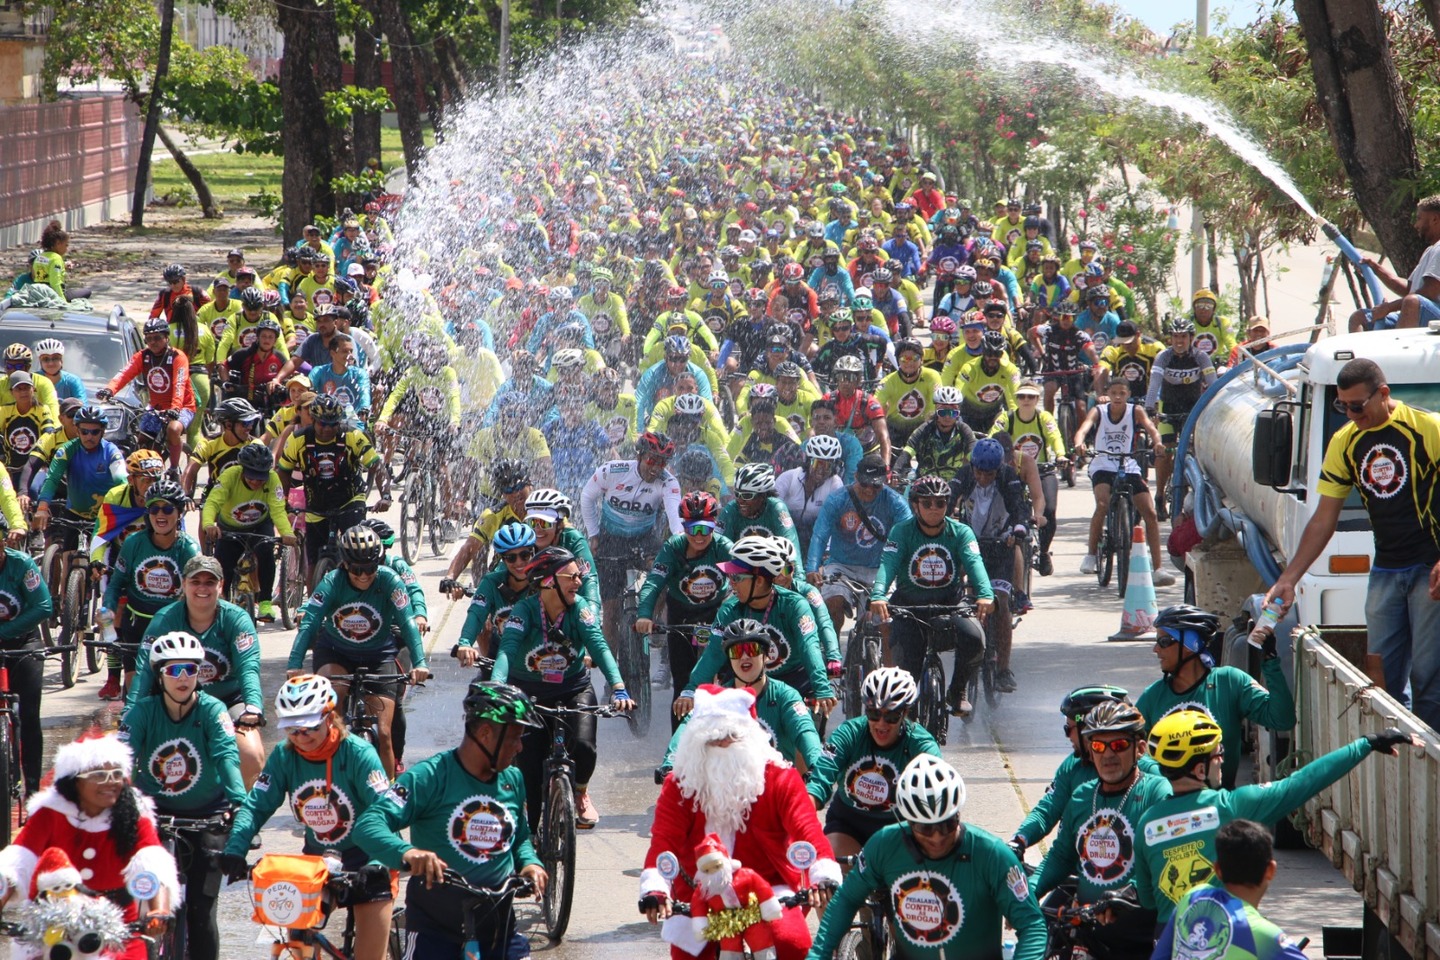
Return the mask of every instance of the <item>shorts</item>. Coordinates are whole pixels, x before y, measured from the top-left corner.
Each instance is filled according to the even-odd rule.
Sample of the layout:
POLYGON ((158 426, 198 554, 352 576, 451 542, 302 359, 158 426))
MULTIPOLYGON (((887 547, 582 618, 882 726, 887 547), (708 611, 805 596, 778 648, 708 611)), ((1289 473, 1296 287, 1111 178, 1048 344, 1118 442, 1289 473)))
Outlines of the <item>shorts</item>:
MULTIPOLYGON (((878 569, 850 564, 832 562, 824 565, 820 571, 826 576, 835 573, 842 574, 868 586, 874 582, 878 569)), ((852 602, 854 598, 851 589, 843 583, 825 583, 820 588, 822 598, 828 600, 834 597, 838 597, 845 601, 847 610, 852 615, 856 614, 852 602)))
POLYGON ((595 556, 601 599, 606 600, 618 600, 627 587, 627 573, 630 569, 648 571, 661 544, 661 538, 656 534, 632 538, 618 537, 602 533, 599 537, 599 544, 595 556))
POLYGON ((874 834, 893 820, 888 817, 878 818, 863 815, 837 798, 833 798, 826 812, 824 832, 827 836, 836 833, 847 835, 863 847, 874 834))
MULTIPOLYGON (((348 673, 353 673, 356 667, 360 666, 374 672, 389 673, 400 672, 395 662, 398 650, 392 646, 388 650, 362 655, 358 652, 341 650, 330 645, 317 642, 312 649, 312 671, 318 673, 323 666, 336 665, 341 667, 348 673)), ((398 702, 403 692, 402 688, 397 684, 396 688, 387 695, 398 702)))
POLYGON ((981 540, 979 544, 982 560, 993 590, 997 593, 1011 594, 1014 566, 1015 545, 1007 544, 1002 540, 981 540))
MULTIPOLYGON (((1116 472, 1112 470, 1096 470, 1091 475, 1092 486, 1097 487, 1101 485, 1114 486, 1116 479, 1116 472)), ((1131 492, 1136 494, 1149 493, 1149 487, 1144 477, 1137 473, 1127 473, 1126 476, 1129 482, 1131 492)))
POLYGON ((1179 434, 1183 429, 1193 407, 1169 410, 1162 401, 1158 406, 1156 426, 1165 447, 1175 447, 1178 443, 1179 434))
MULTIPOLYGON (((1395 329, 1398 324, 1400 316, 1398 311, 1388 314, 1377 321, 1373 317, 1373 310, 1366 309, 1362 311, 1365 318, 1364 328, 1370 331, 1395 329)), ((1419 322, 1422 327, 1426 326, 1430 321, 1440 319, 1440 305, 1428 298, 1420 296, 1420 315, 1419 322)))

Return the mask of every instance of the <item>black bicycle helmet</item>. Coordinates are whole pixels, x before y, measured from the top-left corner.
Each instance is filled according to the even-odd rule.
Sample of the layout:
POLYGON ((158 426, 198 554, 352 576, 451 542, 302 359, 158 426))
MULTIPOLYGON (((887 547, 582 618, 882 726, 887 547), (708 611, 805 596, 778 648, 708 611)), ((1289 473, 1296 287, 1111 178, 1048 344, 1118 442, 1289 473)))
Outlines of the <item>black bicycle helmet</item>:
POLYGON ((250 443, 241 447, 237 455, 237 461, 243 471, 248 473, 269 474, 274 468, 275 462, 274 457, 269 448, 259 443, 250 443))
POLYGON ((1158 613, 1153 625, 1158 630, 1163 629, 1184 640, 1186 631, 1194 631, 1200 634, 1202 644, 1207 644, 1219 630, 1219 617, 1210 612, 1189 604, 1177 604, 1165 608, 1158 613))
POLYGON ((1006 351, 1006 343, 1004 335, 999 330, 987 330, 983 336, 982 343, 982 352, 984 356, 996 357, 1003 356, 1006 351))
POLYGON ((142 332, 145 337, 158 334, 166 336, 170 336, 170 330, 169 323, 164 318, 158 317, 147 319, 144 325, 142 332))
POLYGON ((75 413, 73 420, 76 424, 96 424, 108 427, 108 420, 98 406, 86 405, 78 409, 75 413))
POLYGON ((320 394, 312 403, 310 409, 312 417, 317 424, 338 425, 343 422, 345 414, 344 407, 336 397, 329 394, 320 394))
POLYGON ((217 408, 217 419, 221 422, 233 421, 242 423, 261 419, 261 415, 248 400, 241 398, 231 398, 220 403, 217 408))
POLYGON ((529 696, 521 690, 509 684, 493 681, 476 681, 471 683, 462 702, 465 722, 478 721, 505 725, 513 723, 524 727, 539 728, 543 726, 529 696))
POLYGON ((380 563, 384 552, 381 540, 374 530, 362 523, 349 528, 342 533, 339 539, 339 544, 342 561, 346 566, 373 565, 380 563))
POLYGON ((364 519, 363 524, 373 530, 380 539, 383 545, 387 547, 393 545, 396 538, 396 532, 385 520, 376 517, 364 519))
POLYGON ((506 458, 496 461, 491 470, 492 482, 502 493, 512 491, 531 484, 531 479, 528 467, 522 460, 506 458))
POLYGON ((190 500, 179 483, 166 477, 154 482, 147 491, 145 497, 145 502, 147 506, 152 503, 170 503, 183 508, 190 500))
POLYGON ((1119 686, 1103 684, 1078 687, 1066 694, 1060 705, 1060 711, 1067 720, 1077 724, 1082 723, 1085 715, 1096 706, 1104 702, 1129 702, 1128 691, 1119 686))
POLYGON ((177 263, 168 264, 163 270, 161 274, 166 283, 172 283, 186 278, 187 274, 186 268, 182 265, 177 263))
POLYGON ((576 562, 576 557, 570 550, 557 546, 552 546, 539 551, 525 568, 525 575, 532 581, 543 581, 549 578, 569 564, 576 562))
POLYGON ((672 472, 678 479, 687 480, 708 480, 714 475, 715 470, 709 455, 703 450, 690 449, 680 455, 671 465, 672 472))
POLYGON ((950 498, 951 490, 949 483, 941 477, 933 475, 928 475, 916 479, 911 485, 908 496, 912 502, 922 497, 941 497, 950 498))
POLYGON ((242 308, 250 310, 259 310, 264 308, 265 302, 264 291, 257 287, 252 286, 244 289, 240 294, 239 298, 242 308))

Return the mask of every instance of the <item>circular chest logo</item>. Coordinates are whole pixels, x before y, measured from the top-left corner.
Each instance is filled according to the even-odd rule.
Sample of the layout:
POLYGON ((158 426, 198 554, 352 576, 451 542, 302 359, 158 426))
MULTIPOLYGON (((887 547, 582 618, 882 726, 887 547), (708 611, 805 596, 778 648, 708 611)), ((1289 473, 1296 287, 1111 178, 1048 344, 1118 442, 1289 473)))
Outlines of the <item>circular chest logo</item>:
POLYGON ((355 399, 353 391, 349 385, 345 383, 332 383, 327 385, 327 391, 343 404, 348 406, 353 404, 355 399))
POLYGON ((222 681, 228 678, 230 671, 230 663, 227 657, 216 651, 206 648, 206 658, 200 665, 199 677, 201 685, 222 681))
POLYGON ((947 277, 953 274, 958 270, 960 265, 957 259, 951 256, 947 256, 941 258, 938 264, 939 272, 942 276, 947 277))
POLYGON ((609 315, 604 313, 598 313, 590 318, 593 331, 596 335, 602 335, 607 333, 611 330, 612 321, 609 315))
POLYGON ((1217 338, 1213 334, 1206 332, 1200 332, 1195 335, 1194 342, 1195 346, 1206 353, 1213 355, 1219 346, 1217 338))
POLYGON ((1361 485, 1370 495, 1382 499, 1392 498, 1406 486, 1409 470, 1405 457, 1396 446, 1386 443, 1377 443, 1368 449, 1361 458, 1359 476, 1361 485))
POLYGON ((323 480, 332 480, 338 475, 338 454, 331 452, 315 452, 315 470, 319 478, 323 480))
POLYGON ((862 273, 860 279, 861 281, 860 286, 869 287, 873 288, 873 268, 862 273))
POLYGON ((1125 380, 1133 384, 1137 383, 1147 376, 1148 371, 1146 365, 1140 362, 1122 362, 1120 369, 1121 374, 1125 380))
POLYGON ((33 428, 24 424, 17 424, 6 434, 6 439, 11 449, 18 454, 25 455, 33 448, 37 439, 37 434, 33 428))
POLYGON ((453 847, 464 857, 477 863, 485 863, 494 858, 507 855, 516 829, 515 821, 508 807, 491 797, 482 795, 469 798, 458 805, 452 813, 449 830, 449 837, 453 847))
POLYGON ((148 390, 153 393, 166 393, 171 387, 171 377, 168 368, 164 366, 155 366, 150 369, 146 375, 146 385, 148 390))
POLYGON ((706 603, 717 595, 722 581, 718 569, 709 565, 704 565, 695 568, 680 580, 680 591, 695 604, 706 603))
POLYGON ((1134 834, 1128 819, 1117 810, 1107 808, 1096 811, 1080 828, 1076 840, 1080 861, 1080 869, 1088 880, 1097 885, 1111 885, 1122 879, 1129 873, 1134 853, 1134 834))
POLYGON ((441 412, 444 406, 444 395, 438 386, 428 385, 421 388, 418 392, 418 401, 422 410, 428 414, 437 414, 441 412))
POLYGON ((318 288, 313 293, 311 297, 312 303, 318 306, 328 304, 333 304, 335 299, 333 291, 327 288, 318 288))
POLYGON ((844 780, 846 792, 860 809, 873 812, 889 811, 893 802, 893 787, 899 772, 892 761, 882 756, 865 756, 856 761, 846 772, 844 780))
POLYGON ((1041 444, 1038 437, 1031 435, 1025 435, 1016 442, 1016 448, 1032 459, 1038 460, 1041 449, 1041 444))
POLYGON ((823 255, 818 254, 807 257, 806 263, 812 270, 819 267, 823 264, 823 255))
MULTIPOLYGON (((726 318, 724 313, 711 311, 705 315, 704 320, 707 327, 714 333, 719 334, 724 328, 726 318)), ((737 294, 742 291, 737 291, 737 294)))
POLYGON ((6 622, 16 617, 22 609, 21 603, 17 597, 7 591, 0 591, 0 622, 6 622))
POLYGON ((1105 349, 1109 342, 1109 338, 1107 334, 1101 330, 1097 330, 1092 333, 1092 343, 1097 353, 1105 349))
POLYGON ((180 580, 180 571, 176 563, 167 556, 156 555, 145 559, 136 569, 134 579, 135 586, 143 593, 151 597, 168 598, 178 595, 180 580))
POLYGON ((912 389, 902 396, 896 403, 896 408, 899 414, 908 419, 917 419, 925 409, 925 400, 918 390, 912 389))
POLYGON ((921 587, 940 587, 947 586, 953 582, 955 571, 954 559, 948 548, 938 543, 927 543, 920 546, 911 557, 909 567, 911 579, 921 587))
POLYGON ((606 421, 604 428, 608 438, 612 444, 618 444, 625 438, 628 428, 628 420, 624 417, 613 417, 606 421))
POLYGON ((963 924, 964 908, 961 898, 949 879, 937 873, 926 871, 918 871, 903 875, 891 885, 891 899, 895 916, 904 937, 917 947, 930 948, 942 945, 954 937, 963 924))
POLYGON ((840 527, 853 536, 858 546, 866 546, 874 543, 875 539, 859 514, 854 511, 846 511, 840 519, 840 527))
POLYGON ((997 384, 990 383, 983 386, 977 391, 977 397, 982 403, 989 404, 999 403, 1003 396, 1003 389, 997 384))
POLYGON ((355 806, 344 790, 333 784, 327 787, 323 779, 306 781, 292 793, 292 805, 295 817, 307 826, 321 843, 328 845, 340 842, 348 835, 356 818, 355 806))
POLYGON ((241 526, 251 526, 260 522, 267 514, 266 504, 257 500, 249 500, 233 506, 230 511, 231 517, 235 524, 241 526))
POLYGON ((545 642, 530 651, 525 659, 526 667, 532 672, 543 676, 563 674, 574 660, 573 652, 566 647, 558 647, 545 642))
POLYGON ((1175 918, 1175 956, 1184 960, 1218 960, 1226 955, 1233 938, 1232 919, 1223 905, 1207 898, 1199 898, 1190 902, 1184 913, 1175 918))
POLYGON ((354 602, 341 606, 332 616, 332 621, 337 632, 347 641, 359 644, 373 639, 379 631, 383 621, 378 611, 371 605, 361 602, 354 602))
POLYGON ((161 744, 151 755, 148 762, 149 772, 166 796, 174 797, 184 794, 194 786, 200 775, 203 763, 200 753, 193 743, 184 738, 177 738, 161 744))
POLYGON ((237 334, 237 339, 241 348, 244 349, 253 346, 258 337, 258 330, 254 327, 249 327, 237 334))
POLYGON ((767 670, 774 671, 783 666, 788 660, 792 652, 791 645, 787 638, 775 626, 767 624, 765 630, 770 639, 769 654, 767 660, 767 670))

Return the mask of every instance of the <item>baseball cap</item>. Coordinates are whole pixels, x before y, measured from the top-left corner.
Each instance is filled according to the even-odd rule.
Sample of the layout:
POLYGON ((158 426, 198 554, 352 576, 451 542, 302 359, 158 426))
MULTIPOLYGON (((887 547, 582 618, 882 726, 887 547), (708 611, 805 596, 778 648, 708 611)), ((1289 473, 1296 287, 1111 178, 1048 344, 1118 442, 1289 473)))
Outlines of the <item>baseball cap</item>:
POLYGON ((363 265, 358 263, 351 263, 347 270, 347 276, 363 276, 365 272, 365 269, 363 265))
POLYGON ((212 556, 198 555, 189 560, 186 564, 183 571, 183 577, 188 580, 202 573, 207 573, 213 576, 218 580, 223 580, 223 569, 218 559, 212 556))
POLYGON ((227 259, 232 257, 237 258, 244 258, 244 253, 243 249, 237 247, 230 250, 227 255, 227 259))
POLYGON ((80 399, 72 397, 61 400, 59 404, 60 413, 67 415, 72 415, 83 407, 84 403, 80 399))
POLYGON ((222 276, 216 278, 211 286, 218 287, 225 287, 228 289, 231 285, 230 280, 226 277, 222 276))
POLYGON ((20 385, 29 385, 33 386, 33 378, 27 371, 14 371, 9 374, 8 382, 10 387, 14 387, 20 385))
POLYGON ((856 469, 856 477, 858 481, 871 483, 882 482, 888 477, 889 472, 885 462, 879 455, 871 454, 863 457, 856 469))
POLYGON ((1138 337, 1138 330, 1136 326, 1133 322, 1127 320, 1119 323, 1113 342, 1121 344, 1127 344, 1132 342, 1138 337))

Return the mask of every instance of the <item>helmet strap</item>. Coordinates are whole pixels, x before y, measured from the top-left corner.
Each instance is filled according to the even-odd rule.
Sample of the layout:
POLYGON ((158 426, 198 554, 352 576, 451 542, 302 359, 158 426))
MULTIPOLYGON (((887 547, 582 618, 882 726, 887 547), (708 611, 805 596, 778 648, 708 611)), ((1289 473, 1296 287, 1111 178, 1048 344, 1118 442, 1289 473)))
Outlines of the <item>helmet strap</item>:
POLYGON ((500 771, 499 756, 499 745, 494 749, 487 748, 471 730, 467 728, 465 736, 480 752, 486 759, 490 766, 491 779, 500 771))

